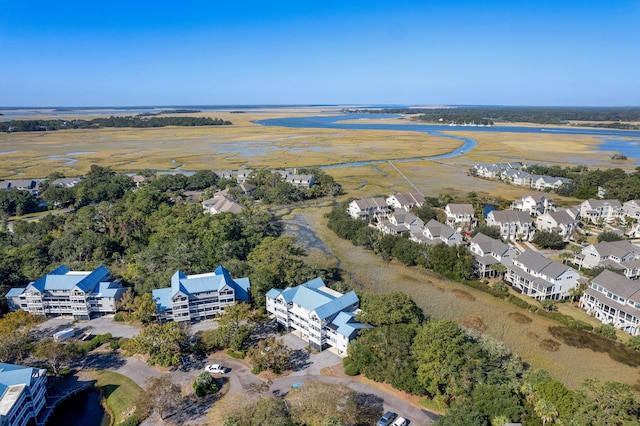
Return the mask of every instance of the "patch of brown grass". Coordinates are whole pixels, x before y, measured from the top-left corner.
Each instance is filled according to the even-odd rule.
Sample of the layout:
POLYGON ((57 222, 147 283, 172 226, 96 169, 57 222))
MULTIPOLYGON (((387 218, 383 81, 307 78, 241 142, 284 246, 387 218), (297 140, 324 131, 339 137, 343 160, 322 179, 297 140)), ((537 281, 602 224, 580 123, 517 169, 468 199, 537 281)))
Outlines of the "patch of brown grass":
POLYGON ((521 313, 517 312, 509 312, 508 317, 514 321, 519 324, 528 324, 532 322, 531 318, 521 313))
POLYGON ((552 352, 557 352, 560 346, 560 343, 552 339, 543 339, 539 344, 539 346, 543 349, 552 352))
POLYGON ((529 331, 525 334, 532 340, 538 340, 539 338, 539 336, 535 333, 531 331, 529 331))
POLYGON ((483 322, 481 318, 476 316, 470 316, 460 321, 461 325, 466 328, 472 329, 477 331, 482 332, 486 331, 487 325, 483 322))
POLYGON ((463 299, 470 301, 475 301, 476 299, 474 296, 467 292, 462 290, 454 289, 450 291, 455 297, 463 299))
POLYGON ((633 367, 640 367, 640 353, 633 350, 621 343, 610 340, 594 333, 581 330, 572 330, 566 327, 557 326, 553 326, 548 329, 554 337, 562 341, 567 345, 580 348, 588 348, 595 352, 602 352, 608 354, 611 359, 623 364, 633 367))

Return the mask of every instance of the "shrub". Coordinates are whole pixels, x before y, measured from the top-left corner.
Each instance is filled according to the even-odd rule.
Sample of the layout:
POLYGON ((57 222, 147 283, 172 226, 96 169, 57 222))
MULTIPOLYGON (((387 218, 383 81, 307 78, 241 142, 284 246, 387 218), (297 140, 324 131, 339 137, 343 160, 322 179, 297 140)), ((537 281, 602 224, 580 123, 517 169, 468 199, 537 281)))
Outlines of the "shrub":
POLYGON ((359 374, 360 374, 360 372, 358 366, 354 363, 349 363, 344 369, 344 373, 349 376, 355 376, 359 374))
POLYGON ((532 309, 532 305, 521 299, 516 296, 512 295, 508 295, 507 298, 510 302, 519 307, 528 310, 532 309))
POLYGON ((263 369, 256 365, 257 366, 253 366, 252 371, 251 369, 252 374, 256 375, 263 371, 263 369))
POLYGON ((136 426, 140 424, 140 420, 137 415, 132 415, 124 421, 119 424, 118 426, 136 426))
POLYGON ((120 348, 119 340, 112 340, 110 343, 110 347, 112 350, 116 350, 120 348))
POLYGON ((640 336, 633 336, 628 340, 627 345, 630 349, 637 351, 640 351, 640 336))
POLYGON ((196 378, 193 384, 193 387, 197 396, 199 397, 203 397, 207 395, 216 393, 219 389, 215 379, 207 372, 203 370, 196 378))
POLYGON ((241 359, 245 358, 246 354, 246 352, 245 351, 241 351, 237 352, 231 349, 226 350, 226 354, 236 359, 241 359))
POLYGON ((351 358, 347 357, 346 357, 342 359, 342 363, 343 367, 346 367, 354 362, 353 361, 351 358))
POLYGON ((603 324, 600 326, 596 327, 594 331, 595 333, 604 337, 611 340, 617 340, 616 332, 615 327, 611 324, 603 324))
POLYGON ((114 315, 113 321, 120 322, 124 322, 126 321, 126 317, 125 313, 121 312, 119 312, 114 315))

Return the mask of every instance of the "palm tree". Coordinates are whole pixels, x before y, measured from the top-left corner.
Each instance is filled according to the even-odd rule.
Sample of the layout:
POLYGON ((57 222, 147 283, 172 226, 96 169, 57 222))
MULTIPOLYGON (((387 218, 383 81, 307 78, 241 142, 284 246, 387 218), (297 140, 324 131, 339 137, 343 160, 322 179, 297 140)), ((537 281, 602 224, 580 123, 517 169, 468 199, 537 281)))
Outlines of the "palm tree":
POLYGON ((535 412, 539 415, 541 419, 544 426, 548 422, 553 422, 557 418, 558 414, 554 404, 544 399, 539 399, 536 403, 534 407, 535 412))

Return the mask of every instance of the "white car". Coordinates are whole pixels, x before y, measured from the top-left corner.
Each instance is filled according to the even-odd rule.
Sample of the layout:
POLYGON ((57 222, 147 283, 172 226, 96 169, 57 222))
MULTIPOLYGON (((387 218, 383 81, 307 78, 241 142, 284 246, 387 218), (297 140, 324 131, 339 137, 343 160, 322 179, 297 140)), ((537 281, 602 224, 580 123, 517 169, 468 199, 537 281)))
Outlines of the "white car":
POLYGON ((223 374, 226 372, 226 368, 224 366, 217 364, 210 364, 212 365, 208 365, 205 367, 205 371, 215 374, 223 374))

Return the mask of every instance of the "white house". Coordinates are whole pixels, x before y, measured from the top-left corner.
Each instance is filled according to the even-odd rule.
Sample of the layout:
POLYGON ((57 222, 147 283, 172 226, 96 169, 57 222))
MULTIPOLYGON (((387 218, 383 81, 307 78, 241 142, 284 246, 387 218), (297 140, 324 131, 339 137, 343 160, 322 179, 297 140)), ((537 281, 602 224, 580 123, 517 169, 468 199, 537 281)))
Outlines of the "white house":
POLYGON ((400 210, 389 214, 388 219, 379 221, 377 227, 380 231, 386 234, 396 235, 401 234, 404 232, 416 233, 420 233, 424 226, 424 222, 414 214, 403 210, 400 210))
POLYGON ((584 292, 580 300, 580 305, 589 314, 607 324, 612 324, 616 327, 634 336, 640 334, 639 326, 640 322, 640 284, 636 281, 632 281, 625 277, 611 271, 605 270, 592 280, 590 285, 584 292))
POLYGON ((0 363, 0 425, 5 426, 25 426, 28 424, 36 424, 36 420, 46 403, 46 369, 34 368, 4 363, 0 363))
POLYGON ((67 267, 62 265, 38 280, 30 283, 25 288, 13 288, 5 295, 11 311, 22 309, 33 314, 49 316, 71 316, 75 319, 82 320, 88 320, 93 317, 116 312, 116 304, 126 290, 117 282, 111 282, 108 268, 101 266, 93 271, 72 271, 67 267))
POLYGON ((623 215, 631 218, 636 219, 640 218, 640 200, 632 200, 625 202, 622 206, 623 215))
POLYGON ((225 307, 230 306, 239 301, 248 302, 250 298, 250 283, 249 278, 231 278, 227 269, 220 265, 214 272, 194 275, 187 275, 178 270, 171 278, 171 287, 152 290, 152 296, 156 304, 157 317, 161 321, 188 321, 193 322, 213 318, 222 314, 225 307))
POLYGON ((589 199, 584 201, 580 204, 580 216, 583 220, 597 223, 601 219, 608 221, 617 218, 622 217, 624 214, 621 203, 617 200, 612 199, 606 200, 589 199))
POLYGON ((350 216, 355 219, 370 220, 374 218, 385 218, 391 211, 391 209, 384 198, 378 197, 374 198, 369 198, 351 201, 347 210, 350 216))
POLYGON ((339 355, 346 356, 347 344, 357 336, 360 330, 369 326, 359 323, 355 319, 359 306, 359 300, 354 291, 344 294, 328 288, 319 277, 298 286, 286 288, 284 290, 273 288, 266 294, 266 308, 268 312, 275 316, 276 321, 288 330, 294 329, 308 342, 309 346, 320 351, 332 347, 336 349, 339 355))
POLYGON ((524 294, 539 300, 548 299, 556 300, 565 298, 569 296, 569 290, 577 286, 580 276, 578 272, 572 268, 561 263, 549 260, 540 253, 532 250, 528 250, 514 258, 505 275, 505 280, 510 283, 516 289, 520 291, 524 294))
POLYGON ((396 209, 402 209, 406 211, 410 210, 414 207, 421 207, 424 203, 425 199, 422 195, 416 192, 409 192, 407 193, 397 193, 387 198, 386 201, 388 205, 396 209))
POLYGON ((571 179, 559 177, 554 177, 542 175, 532 175, 531 178, 531 187, 536 189, 542 191, 546 189, 557 189, 562 186, 571 183, 571 179))
POLYGON ((454 204, 450 203, 445 206, 446 220, 447 225, 454 227, 466 228, 468 229, 474 227, 476 223, 475 213, 472 204, 454 204))
POLYGON ((574 262, 581 267, 585 267, 591 269, 597 267, 607 267, 624 271, 625 277, 632 279, 640 278, 640 247, 626 240, 621 241, 603 242, 589 245, 583 248, 581 253, 575 255, 574 262))
POLYGON ((549 232, 555 232, 561 235, 565 241, 569 240, 573 232, 579 225, 579 220, 573 218, 569 212, 565 210, 560 210, 562 211, 550 212, 542 214, 536 218, 536 225, 537 229, 549 232))
POLYGON ((500 176, 502 180, 510 183, 514 185, 525 186, 529 187, 531 184, 532 176, 528 173, 522 170, 514 169, 509 169, 503 171, 500 176))
POLYGON ((493 277, 499 274, 494 265, 501 264, 506 267, 510 263, 517 253, 516 249, 509 245, 478 232, 471 240, 469 247, 475 261, 475 273, 479 278, 493 277))
POLYGON ((555 210, 555 207, 551 198, 548 194, 529 194, 515 201, 511 205, 511 210, 524 211, 529 213, 533 216, 537 216, 555 210))
POLYGON ((520 211, 512 211, 508 210, 504 211, 494 210, 487 215, 486 224, 489 226, 494 226, 500 228, 500 234, 503 239, 517 239, 519 236, 526 240, 530 238, 534 231, 532 218, 528 213, 520 211))
POLYGON ((463 240, 462 235, 449 226, 432 219, 424 226, 421 234, 417 233, 412 233, 410 236, 410 240, 425 244, 434 245, 441 243, 444 243, 449 246, 454 245, 461 244, 463 240))

